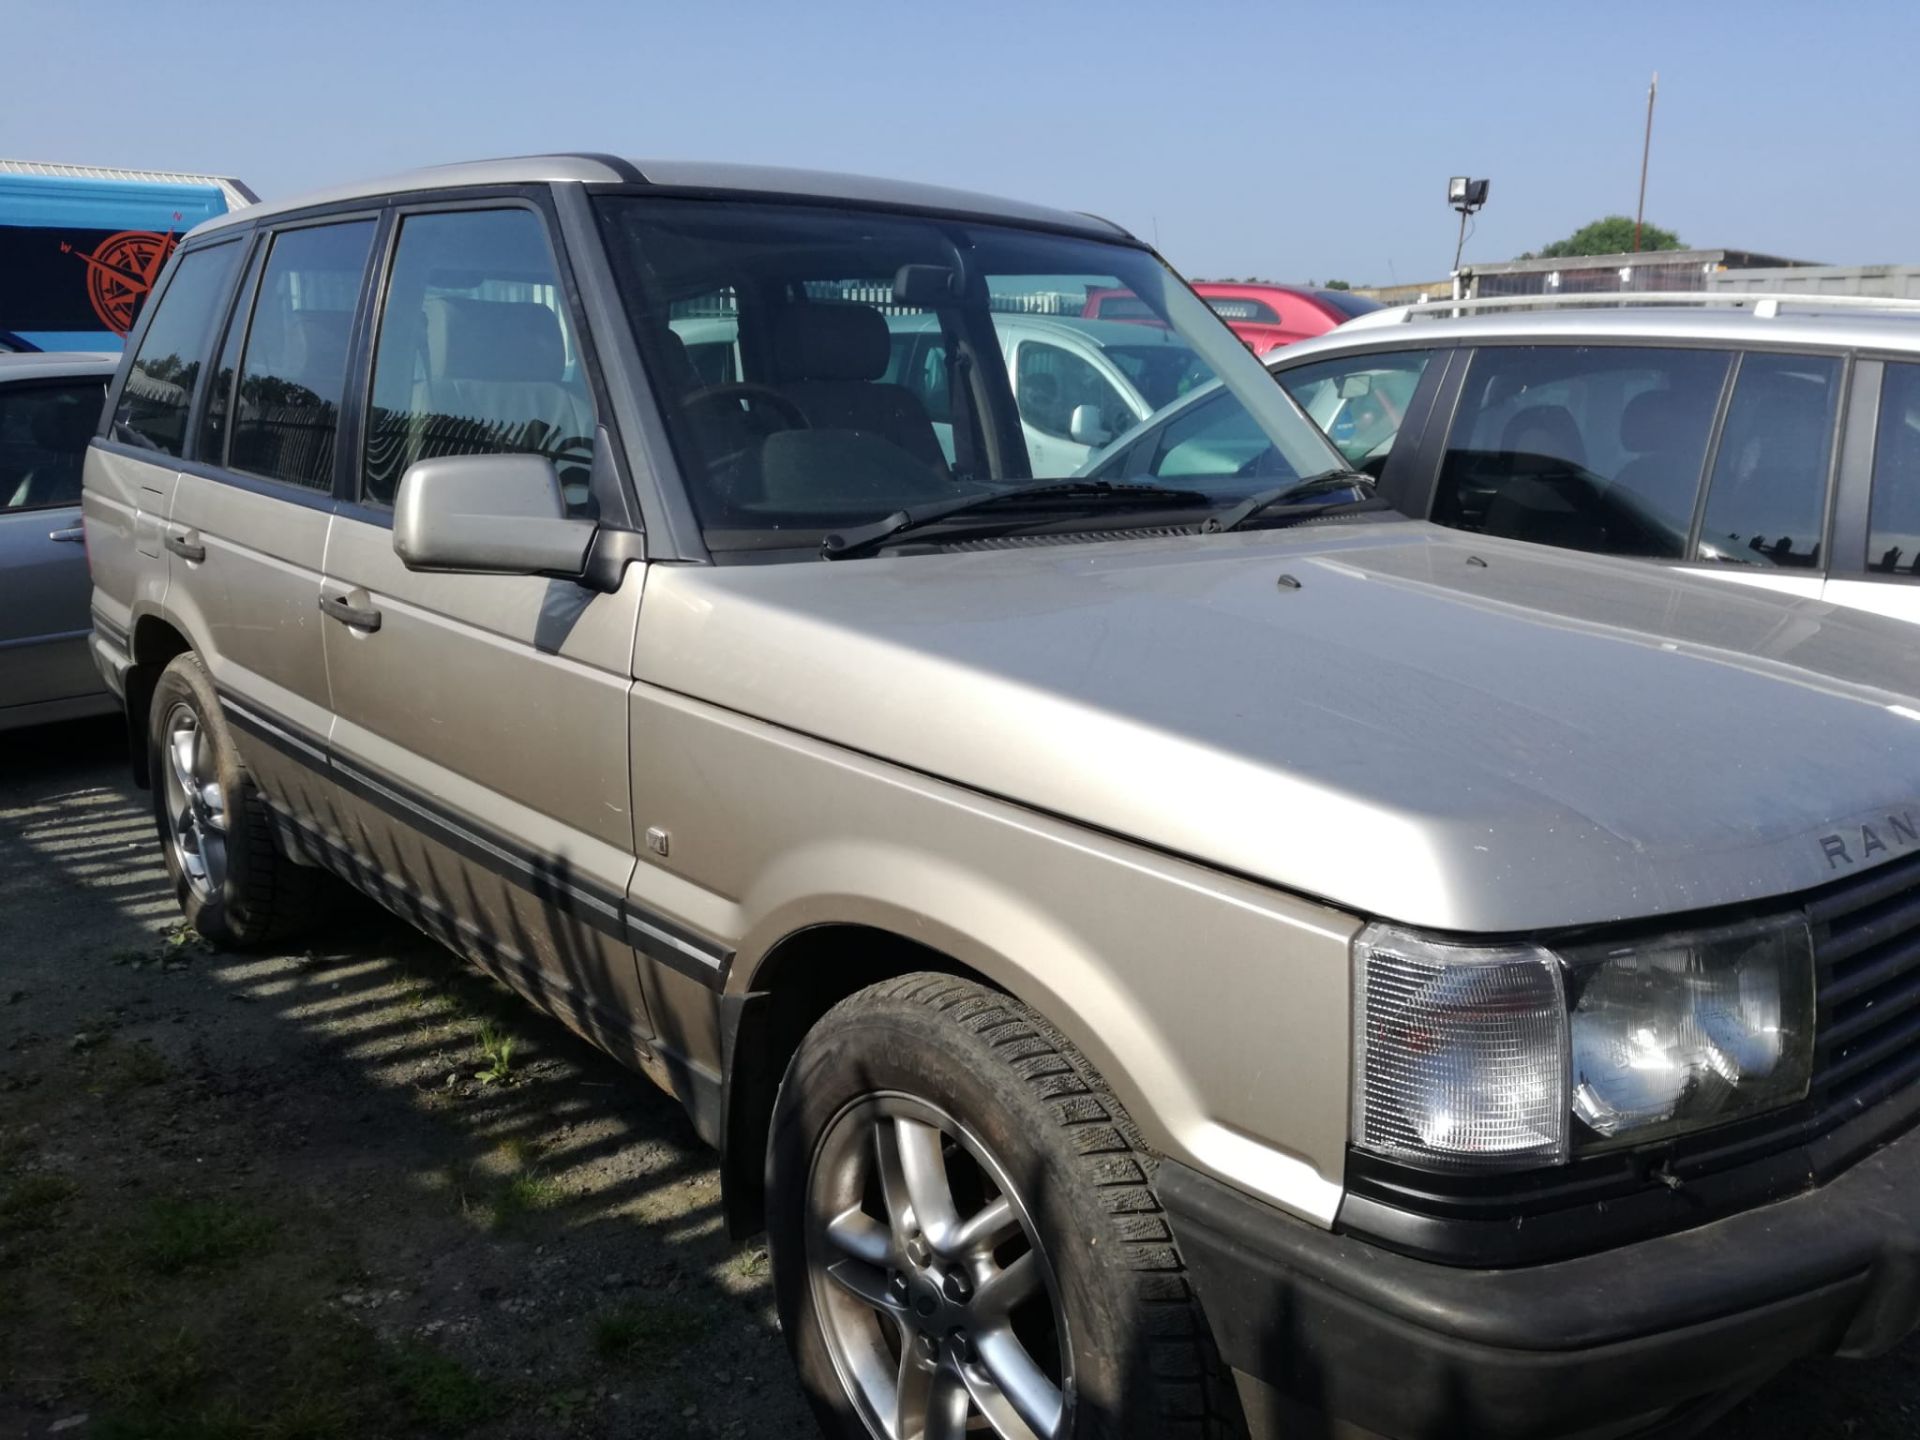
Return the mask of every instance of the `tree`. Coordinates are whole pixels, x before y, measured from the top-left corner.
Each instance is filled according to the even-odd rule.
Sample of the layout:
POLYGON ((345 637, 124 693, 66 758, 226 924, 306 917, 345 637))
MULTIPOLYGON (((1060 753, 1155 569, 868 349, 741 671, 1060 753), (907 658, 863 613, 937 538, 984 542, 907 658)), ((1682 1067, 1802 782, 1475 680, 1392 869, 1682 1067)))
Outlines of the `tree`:
MULTIPOLYGON (((1567 238, 1546 246, 1538 252, 1522 255, 1521 259, 1575 257, 1632 252, 1634 245, 1634 220, 1622 215, 1609 215, 1586 225, 1567 238)), ((1686 248, 1677 233, 1647 223, 1642 227, 1639 248, 1643 251, 1674 250, 1686 248)))
POLYGON ((1347 291, 1353 289, 1349 282, 1343 279, 1330 279, 1324 284, 1326 289, 1338 291, 1347 291))

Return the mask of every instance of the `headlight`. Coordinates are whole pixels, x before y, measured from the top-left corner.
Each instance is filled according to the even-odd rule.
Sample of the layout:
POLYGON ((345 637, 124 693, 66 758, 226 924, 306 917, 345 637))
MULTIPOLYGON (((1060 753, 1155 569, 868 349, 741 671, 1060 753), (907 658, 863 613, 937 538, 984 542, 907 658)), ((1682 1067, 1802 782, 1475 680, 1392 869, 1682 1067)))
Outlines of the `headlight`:
POLYGON ((1601 1137, 1643 1139, 1720 1122, 1801 1098, 1807 1092, 1813 1046, 1811 938, 1804 920, 1797 917, 1677 933, 1640 943, 1571 948, 1567 953, 1571 1020, 1573 1113, 1601 1137))
POLYGON ((1354 1140, 1365 1150, 1430 1168, 1485 1171, 1562 1163, 1579 1143, 1634 1142, 1715 1124, 1798 1099, 1807 1092, 1813 1045, 1812 952, 1806 921, 1799 915, 1556 951, 1532 944, 1472 945, 1372 924, 1355 940, 1354 1140))

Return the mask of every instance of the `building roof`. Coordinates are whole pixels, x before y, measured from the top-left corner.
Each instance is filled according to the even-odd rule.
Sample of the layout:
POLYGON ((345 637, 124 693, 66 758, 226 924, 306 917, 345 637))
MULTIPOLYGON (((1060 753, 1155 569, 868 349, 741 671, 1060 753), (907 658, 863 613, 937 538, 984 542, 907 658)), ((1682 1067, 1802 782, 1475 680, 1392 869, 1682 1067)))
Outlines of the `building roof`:
POLYGON ((565 182, 644 185, 768 196, 839 199, 904 208, 982 216, 1080 231, 1108 238, 1127 237, 1125 230, 1097 217, 957 189, 828 172, 760 166, 663 160, 630 160, 604 155, 577 153, 495 159, 438 166, 294 196, 255 207, 243 215, 219 216, 198 226, 196 234, 235 223, 327 204, 382 197, 392 193, 491 185, 565 182))
POLYGON ((242 182, 232 178, 182 172, 157 171, 18 160, 0 159, 0 174, 6 174, 68 179, 125 181, 146 183, 209 186, 217 188, 223 193, 230 211, 258 203, 258 196, 242 182))

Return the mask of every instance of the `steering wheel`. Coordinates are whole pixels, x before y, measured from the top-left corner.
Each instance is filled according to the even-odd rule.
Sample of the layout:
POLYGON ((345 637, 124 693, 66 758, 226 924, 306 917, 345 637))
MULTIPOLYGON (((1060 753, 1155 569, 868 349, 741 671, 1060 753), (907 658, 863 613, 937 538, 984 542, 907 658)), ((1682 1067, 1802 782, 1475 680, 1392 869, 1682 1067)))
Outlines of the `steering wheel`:
POLYGON ((686 409, 746 400, 750 410, 762 401, 788 423, 786 428, 809 428, 810 423, 798 404, 789 397, 771 386, 757 382, 737 381, 709 385, 686 396, 681 404, 686 409))

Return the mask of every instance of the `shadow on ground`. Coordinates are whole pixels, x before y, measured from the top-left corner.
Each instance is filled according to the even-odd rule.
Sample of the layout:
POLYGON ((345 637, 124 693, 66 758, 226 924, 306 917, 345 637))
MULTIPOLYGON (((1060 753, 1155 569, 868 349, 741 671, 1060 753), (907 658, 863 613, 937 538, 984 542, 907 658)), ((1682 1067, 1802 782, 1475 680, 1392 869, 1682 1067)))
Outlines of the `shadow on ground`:
POLYGON ((0 1433, 175 1437, 409 1434, 780 1436, 812 1434, 773 1322, 764 1249, 724 1240, 716 1169, 675 1102, 403 924, 345 892, 313 947, 258 957, 215 955, 180 930, 143 795, 127 786, 115 728, 85 726, 12 738, 0 769, 0 1433))

